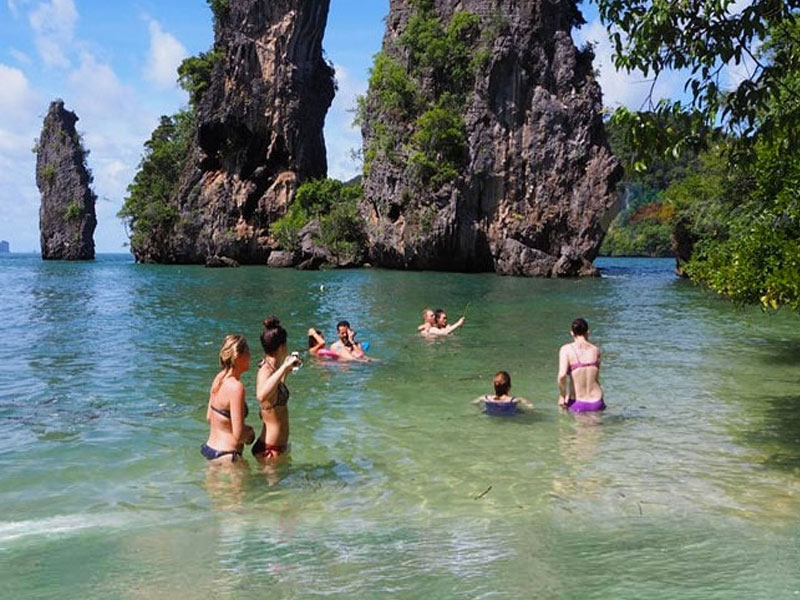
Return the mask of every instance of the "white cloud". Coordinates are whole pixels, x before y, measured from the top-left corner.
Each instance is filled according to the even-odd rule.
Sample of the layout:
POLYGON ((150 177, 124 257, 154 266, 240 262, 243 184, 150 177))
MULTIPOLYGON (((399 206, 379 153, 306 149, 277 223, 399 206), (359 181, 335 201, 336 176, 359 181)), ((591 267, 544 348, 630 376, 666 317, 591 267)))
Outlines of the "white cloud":
POLYGON ((0 63, 0 80, 2 84, 0 88, 0 113, 4 116, 3 123, 8 123, 2 127, 11 126, 31 116, 32 108, 38 100, 37 96, 32 89, 24 73, 20 70, 0 63))
POLYGON ((19 69, 0 63, 0 80, 3 84, 0 88, 0 114, 4 115, 0 123, 0 202, 3 218, 0 222, 0 238, 13 241, 22 246, 15 249, 29 251, 35 247, 38 239, 38 230, 30 225, 38 223, 38 195, 35 185, 35 158, 31 151, 39 127, 40 97, 32 88, 25 74, 19 69))
POLYGON ((149 24, 150 42, 148 60, 144 70, 144 78, 161 88, 170 88, 176 86, 177 69, 183 59, 189 56, 186 48, 172 35, 164 31, 157 21, 151 20, 149 24))
POLYGON ((15 48, 10 48, 9 53, 16 61, 23 64, 28 65, 32 63, 32 61, 29 55, 15 48))
MULTIPOLYGON (((579 46, 587 42, 593 45, 595 54, 594 67, 599 73, 598 80, 602 88, 604 105, 611 108, 622 106, 635 110, 644 108, 651 90, 652 78, 646 78, 642 72, 637 70, 630 73, 616 70, 612 58, 614 51, 605 26, 598 20, 594 20, 573 33, 575 41, 579 46)), ((683 81, 677 73, 669 71, 661 74, 653 89, 652 100, 655 102, 662 98, 676 98, 683 93, 683 81)))
POLYGON ((35 33, 35 43, 40 55, 46 66, 53 67, 69 68, 71 64, 66 52, 72 47, 74 31, 78 18, 78 13, 73 0, 49 0, 38 5, 30 14, 29 18, 30 24, 35 33))
POLYGON ((14 17, 18 17, 20 12, 20 8, 26 4, 27 4, 32 0, 7 0, 7 4, 11 13, 14 17))
POLYGON ((358 127, 353 126, 354 113, 352 112, 356 105, 356 98, 360 95, 366 93, 367 82, 353 77, 342 65, 334 65, 338 86, 338 90, 326 118, 324 134, 326 143, 329 176, 338 179, 347 180, 361 173, 361 165, 351 158, 351 150, 360 150, 362 145, 361 133, 358 127))

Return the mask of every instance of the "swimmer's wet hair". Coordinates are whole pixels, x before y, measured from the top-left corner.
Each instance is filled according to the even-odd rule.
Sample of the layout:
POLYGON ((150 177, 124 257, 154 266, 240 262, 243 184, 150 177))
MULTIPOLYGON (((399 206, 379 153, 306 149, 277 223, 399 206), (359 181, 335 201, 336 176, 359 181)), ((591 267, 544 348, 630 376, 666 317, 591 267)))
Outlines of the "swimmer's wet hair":
POLYGON ((426 316, 429 312, 435 316, 435 311, 431 308, 427 307, 422 310, 422 318, 424 322, 426 320, 426 316))
POLYGON ((588 324, 583 318, 577 318, 572 322, 571 329, 572 333, 578 336, 585 336, 588 332, 589 329, 588 324))
POLYGON ((274 355, 280 347, 287 343, 287 332, 281 325, 277 317, 273 316, 263 321, 263 330, 260 337, 262 347, 265 353, 269 355, 274 355))
POLYGON ((494 376, 493 383, 494 387, 496 396, 502 396, 508 393, 511 388, 511 378, 508 372, 504 371, 500 371, 494 376))
POLYGON ((226 336, 221 347, 219 354, 219 361, 222 368, 227 369, 232 369, 239 357, 249 353, 249 347, 244 336, 236 334, 226 336))
MULTIPOLYGON (((308 348, 312 348, 318 344, 317 339, 313 336, 309 335, 308 338, 308 348)), ((315 333, 319 336, 324 340, 324 335, 318 329, 314 328, 315 333)))
POLYGON ((344 327, 350 328, 350 324, 349 321, 345 320, 340 320, 342 321, 338 322, 336 327, 338 332, 338 330, 339 328, 344 327))

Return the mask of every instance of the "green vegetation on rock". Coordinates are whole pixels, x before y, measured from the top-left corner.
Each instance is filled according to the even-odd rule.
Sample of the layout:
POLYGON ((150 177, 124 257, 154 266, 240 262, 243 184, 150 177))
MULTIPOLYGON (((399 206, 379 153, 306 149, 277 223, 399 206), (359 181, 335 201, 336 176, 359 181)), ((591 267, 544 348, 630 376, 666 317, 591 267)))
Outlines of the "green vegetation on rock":
POLYGON ((84 212, 81 203, 77 201, 72 201, 66 208, 64 215, 65 220, 70 221, 81 221, 84 212))
POLYGON ((216 48, 207 52, 184 59, 178 68, 178 81, 181 87, 190 94, 190 102, 192 106, 197 107, 203 95, 210 85, 212 72, 215 64, 222 58, 223 53, 216 48))
POLYGON ((216 18, 218 18, 222 15, 226 13, 230 8, 230 0, 206 0, 216 18))
POLYGON ((358 209, 358 201, 363 193, 360 184, 347 184, 332 178, 307 181, 300 185, 286 215, 272 224, 269 229, 282 249, 294 252, 299 250, 300 232, 306 225, 315 220, 319 223, 319 234, 315 240, 327 249, 335 258, 337 263, 350 262, 360 260, 363 250, 365 238, 363 220, 358 209))
POLYGON ((159 239, 165 239, 178 216, 178 212, 172 200, 179 182, 182 169, 187 157, 195 127, 194 114, 191 110, 184 110, 172 116, 162 116, 159 125, 145 144, 145 151, 134 180, 127 188, 128 194, 118 216, 124 220, 130 231, 131 244, 135 249, 157 244, 159 239))
POLYGON ((364 176, 368 175, 374 160, 382 156, 397 165, 401 154, 408 159, 408 168, 412 169, 420 186, 435 190, 456 178, 466 159, 466 129, 462 114, 478 73, 487 64, 489 38, 481 33, 481 19, 477 14, 458 10, 446 24, 436 14, 432 0, 414 0, 414 11, 400 37, 399 44, 407 56, 407 64, 401 64, 399 59, 380 51, 375 57, 370 76, 368 97, 359 99, 356 121, 363 124, 370 115, 370 142, 364 153, 364 176), (408 144, 402 145, 399 140, 408 140, 408 144))

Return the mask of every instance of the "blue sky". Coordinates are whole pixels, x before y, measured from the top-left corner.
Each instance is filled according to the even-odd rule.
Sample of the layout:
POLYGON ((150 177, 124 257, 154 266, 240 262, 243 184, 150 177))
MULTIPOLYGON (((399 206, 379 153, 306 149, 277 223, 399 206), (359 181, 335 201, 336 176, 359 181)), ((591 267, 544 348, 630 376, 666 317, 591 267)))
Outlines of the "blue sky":
MULTIPOLYGON (((78 130, 83 133, 98 196, 96 242, 98 252, 121 251, 127 239, 122 225, 116 216, 141 156, 142 145, 156 125, 160 115, 174 113, 187 102, 186 94, 175 85, 175 69, 183 58, 208 49, 213 39, 211 14, 205 0, 177 0, 170 2, 147 0, 0 0, 0 212, 0 238, 11 242, 12 252, 29 252, 39 248, 38 219, 39 195, 35 185, 35 158, 31 150, 50 102, 59 96, 79 117, 78 130)), ((350 158, 349 149, 360 147, 360 133, 351 126, 351 110, 357 95, 364 92, 372 57, 380 48, 388 0, 333 0, 324 42, 325 52, 336 68, 339 91, 327 119, 325 131, 330 176, 348 179, 361 169, 350 158)), ((649 87, 641 76, 615 73, 610 63, 610 50, 605 32, 592 6, 583 6, 589 23, 573 35, 578 43, 595 41, 599 73, 606 105, 639 107, 649 87)), ((666 76, 657 93, 662 96, 680 89, 678 80, 666 76)))

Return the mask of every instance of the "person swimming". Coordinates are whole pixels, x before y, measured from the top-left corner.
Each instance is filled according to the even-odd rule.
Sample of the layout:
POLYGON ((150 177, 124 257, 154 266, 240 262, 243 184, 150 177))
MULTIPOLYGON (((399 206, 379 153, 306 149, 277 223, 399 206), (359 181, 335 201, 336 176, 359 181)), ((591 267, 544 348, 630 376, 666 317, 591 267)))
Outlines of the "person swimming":
POLYGON ((245 420, 248 415, 248 409, 245 399, 245 388, 241 381, 241 375, 250 368, 250 350, 244 337, 240 335, 229 335, 224 339, 219 355, 219 360, 222 370, 215 376, 210 389, 206 418, 210 428, 208 439, 201 447, 201 453, 207 460, 215 462, 236 462, 242 460, 243 446, 252 442, 255 436, 252 427, 246 425, 245 420))
POLYGON ((308 333, 308 351, 311 356, 318 356, 320 350, 325 350, 326 341, 322 333, 318 330, 314 328, 309 328, 308 333))
POLYGON ((601 411, 606 408, 603 397, 603 390, 599 382, 599 375, 601 363, 601 354, 599 349, 588 341, 589 331, 587 322, 583 318, 578 318, 573 321, 570 331, 573 342, 562 346, 559 352, 559 368, 557 381, 559 389, 558 405, 573 412, 592 412, 601 411), (567 393, 568 380, 571 382, 569 398, 567 393))
POLYGON ((355 341, 356 333, 352 329, 348 321, 342 320, 337 325, 337 334, 340 339, 331 345, 330 350, 336 353, 340 360, 345 360, 367 362, 371 361, 361 344, 355 341))
POLYGON ((256 396, 260 405, 260 412, 263 425, 259 436, 252 447, 252 454, 260 460, 277 459, 288 451, 289 425, 288 404, 290 393, 284 381, 301 362, 299 356, 287 353, 287 333, 275 316, 264 320, 261 342, 265 355, 260 364, 257 376, 256 396))
POLYGON ((435 325, 435 311, 431 308, 426 308, 422 310, 422 324, 419 325, 417 329, 421 334, 425 335, 429 329, 435 325))
POLYGON ((531 409, 535 408, 528 400, 510 395, 511 387, 511 378, 508 372, 504 371, 498 371, 493 378, 493 385, 495 392, 494 396, 485 395, 474 400, 472 403, 484 405, 484 411, 488 414, 494 415, 515 414, 520 408, 531 409))
POLYGON ((432 326, 424 330, 421 330, 421 335, 435 337, 448 335, 463 325, 465 321, 465 317, 463 315, 456 323, 449 325, 447 314, 443 309, 437 309, 434 313, 433 322, 432 326))

